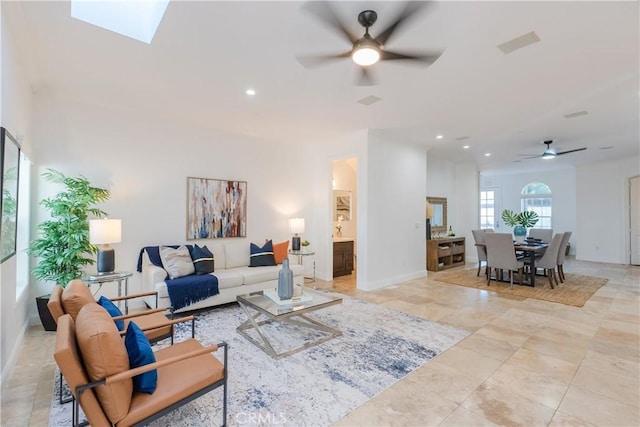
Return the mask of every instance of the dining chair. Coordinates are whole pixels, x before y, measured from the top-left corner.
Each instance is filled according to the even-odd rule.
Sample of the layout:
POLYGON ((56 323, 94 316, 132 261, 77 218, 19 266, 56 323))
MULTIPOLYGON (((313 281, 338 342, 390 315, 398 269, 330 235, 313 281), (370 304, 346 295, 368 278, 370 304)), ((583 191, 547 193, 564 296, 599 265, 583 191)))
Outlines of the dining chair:
POLYGON ((557 264, 557 268, 558 276, 563 284, 565 280, 565 278, 563 269, 563 265, 566 254, 567 245, 572 234, 572 232, 565 232, 562 239, 558 253, 557 264))
POLYGON ((523 271, 524 267, 524 262, 516 259, 512 235, 509 233, 485 233, 487 256, 487 285, 490 286, 491 276, 492 269, 509 271, 511 288, 513 288, 513 272, 518 271, 519 283, 522 284, 523 271))
POLYGON ((540 239, 544 242, 547 243, 551 242, 553 234, 553 230, 551 229, 530 229, 529 232, 529 237, 540 239))
POLYGON ((478 257, 478 266, 477 275, 478 277, 481 270, 482 262, 486 263, 485 264, 485 272, 486 274, 487 257, 486 246, 477 246, 477 244, 486 244, 485 235, 485 230, 472 230, 472 234, 474 238, 476 244, 476 248, 478 257))
POLYGON ((544 273, 548 278, 551 288, 555 289, 554 282, 558 286, 558 281, 556 275, 556 270, 558 259, 558 252, 560 248, 561 242, 565 233, 556 233, 548 247, 540 259, 535 261, 535 267, 538 268, 544 269, 544 273))

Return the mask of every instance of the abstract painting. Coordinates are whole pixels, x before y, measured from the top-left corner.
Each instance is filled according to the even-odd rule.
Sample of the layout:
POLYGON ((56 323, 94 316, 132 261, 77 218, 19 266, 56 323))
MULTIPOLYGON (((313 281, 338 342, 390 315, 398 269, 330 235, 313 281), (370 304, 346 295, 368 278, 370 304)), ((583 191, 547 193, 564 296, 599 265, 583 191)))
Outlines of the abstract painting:
POLYGON ((246 237, 247 205, 247 181, 238 181, 188 177, 187 182, 187 240, 235 237, 246 237))

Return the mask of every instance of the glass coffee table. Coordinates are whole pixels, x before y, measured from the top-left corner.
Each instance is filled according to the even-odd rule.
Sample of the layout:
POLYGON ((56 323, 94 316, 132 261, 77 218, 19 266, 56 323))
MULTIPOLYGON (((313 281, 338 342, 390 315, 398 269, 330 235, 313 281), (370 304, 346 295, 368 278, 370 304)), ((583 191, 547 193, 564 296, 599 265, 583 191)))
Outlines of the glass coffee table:
MULTIPOLYGON (((341 331, 308 316, 308 313, 342 303, 342 298, 333 296, 319 291, 303 288, 302 298, 299 302, 294 300, 291 304, 279 304, 266 295, 262 291, 238 296, 237 301, 248 319, 237 328, 237 332, 275 359, 280 359, 342 335, 341 331), (276 351, 274 344, 267 333, 265 333, 263 325, 277 322, 300 328, 304 328, 319 331, 318 335, 298 346, 282 351, 276 351), (248 330, 255 330, 257 337, 248 334, 248 330)), ((281 330, 286 331, 287 327, 281 330)))

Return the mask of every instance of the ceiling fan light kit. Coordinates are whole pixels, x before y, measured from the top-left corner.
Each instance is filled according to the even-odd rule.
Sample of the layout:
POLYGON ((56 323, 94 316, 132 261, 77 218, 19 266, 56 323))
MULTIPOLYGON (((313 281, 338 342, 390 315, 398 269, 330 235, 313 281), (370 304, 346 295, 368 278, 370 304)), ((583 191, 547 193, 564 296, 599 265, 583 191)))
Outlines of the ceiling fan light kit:
POLYGON ((357 65, 364 66, 369 66, 378 62, 380 58, 380 54, 379 45, 367 35, 355 43, 352 55, 352 59, 357 65))

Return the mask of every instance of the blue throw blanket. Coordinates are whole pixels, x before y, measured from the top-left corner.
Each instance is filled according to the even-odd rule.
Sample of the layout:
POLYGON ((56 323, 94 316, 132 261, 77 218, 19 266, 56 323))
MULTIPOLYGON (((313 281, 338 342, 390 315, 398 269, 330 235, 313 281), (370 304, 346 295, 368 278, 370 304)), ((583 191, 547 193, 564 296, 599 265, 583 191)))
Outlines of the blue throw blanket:
POLYGON ((205 274, 201 275, 191 275, 173 279, 166 279, 168 293, 174 310, 178 310, 194 303, 216 295, 219 293, 217 277, 212 274, 205 274))
MULTIPOLYGON (((201 300, 217 295, 219 292, 217 277, 211 274, 197 275, 193 274, 188 276, 172 279, 165 277, 165 281, 172 306, 174 310, 178 310, 201 300)), ((146 251, 152 264, 162 268, 163 267, 159 252, 159 246, 149 246, 141 249, 138 260, 137 271, 141 273, 143 254, 146 251)), ((192 245, 186 245, 191 253, 192 245)), ((178 248, 178 245, 170 245, 173 249, 178 248)))

